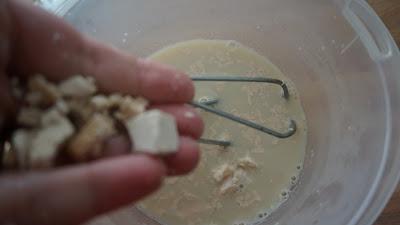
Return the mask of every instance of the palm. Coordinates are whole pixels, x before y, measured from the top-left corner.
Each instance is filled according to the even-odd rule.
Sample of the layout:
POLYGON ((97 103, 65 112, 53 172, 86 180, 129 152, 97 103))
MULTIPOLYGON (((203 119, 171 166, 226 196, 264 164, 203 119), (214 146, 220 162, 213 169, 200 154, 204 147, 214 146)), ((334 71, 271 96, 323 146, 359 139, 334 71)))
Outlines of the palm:
MULTIPOLYGON (((186 173, 194 168, 198 160, 198 147, 195 140, 202 134, 203 125, 200 117, 188 118, 183 115, 188 111, 195 112, 191 107, 185 105, 194 95, 193 85, 187 76, 173 69, 150 61, 138 59, 84 37, 61 20, 21 1, 0 1, 0 110, 0 127, 3 132, 5 121, 12 117, 17 107, 11 96, 10 79, 13 74, 23 79, 32 74, 41 73, 51 80, 58 81, 74 74, 83 74, 93 76, 103 92, 119 92, 132 95, 140 95, 150 100, 153 108, 158 108, 175 116, 180 134, 180 149, 177 154, 164 158, 157 158, 144 155, 132 155, 105 160, 85 165, 65 168, 53 171, 16 174, 3 173, 0 177, 0 224, 77 224, 97 215, 138 200, 159 187, 165 175, 177 175, 186 173), (54 40, 54 32, 61 36, 54 40)), ((111 152, 126 152, 130 145, 124 137, 118 137, 108 141, 105 147, 111 152)))

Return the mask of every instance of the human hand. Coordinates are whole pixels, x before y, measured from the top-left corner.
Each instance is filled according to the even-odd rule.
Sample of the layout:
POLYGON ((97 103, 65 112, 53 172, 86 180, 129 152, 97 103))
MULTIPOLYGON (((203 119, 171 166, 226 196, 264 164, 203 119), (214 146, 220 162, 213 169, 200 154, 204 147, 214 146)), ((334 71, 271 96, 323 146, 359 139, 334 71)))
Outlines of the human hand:
MULTIPOLYGON (((81 35, 63 21, 30 4, 15 0, 0 1, 0 132, 5 133, 8 122, 15 114, 17 106, 11 95, 10 80, 14 75, 24 79, 36 72, 45 75, 48 80, 59 81, 71 75, 78 74, 93 76, 96 80, 99 87, 103 92, 115 92, 146 97, 152 104, 151 108, 158 108, 175 116, 180 136, 180 151, 174 155, 162 158, 136 154, 115 157, 82 165, 57 169, 50 171, 4 174, 0 175, 0 224, 58 224, 65 225, 82 223, 95 216, 136 201, 156 190, 161 184, 164 177, 170 175, 179 175, 187 173, 195 167, 198 161, 199 153, 196 139, 200 137, 203 129, 203 122, 193 109, 185 104, 193 98, 194 92, 193 84, 187 76, 169 67, 146 60, 138 59, 81 35), (186 116, 187 112, 195 113, 196 117, 186 116)), ((130 147, 127 139, 123 137, 116 137, 105 144, 106 152, 119 153, 128 152, 130 147)))

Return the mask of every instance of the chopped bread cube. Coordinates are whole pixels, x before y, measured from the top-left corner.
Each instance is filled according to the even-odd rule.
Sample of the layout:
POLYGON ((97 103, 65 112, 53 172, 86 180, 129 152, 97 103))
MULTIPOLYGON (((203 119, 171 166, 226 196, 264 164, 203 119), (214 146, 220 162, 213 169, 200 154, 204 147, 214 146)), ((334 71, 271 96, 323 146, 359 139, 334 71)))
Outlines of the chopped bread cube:
POLYGON ((33 138, 31 144, 29 154, 29 164, 31 168, 45 168, 53 166, 54 161, 59 149, 60 145, 64 143, 74 132, 74 128, 67 118, 61 114, 58 110, 52 109, 42 117, 42 125, 43 127, 38 130, 36 134, 33 138))
POLYGON ((72 99, 67 101, 67 103, 69 110, 70 115, 74 124, 78 124, 80 126, 79 127, 85 123, 86 123, 86 121, 90 119, 95 112, 95 110, 93 106, 85 100, 83 99, 72 99))
POLYGON ((78 75, 76 75, 64 81, 59 85, 59 89, 63 96, 68 97, 79 98, 88 97, 96 93, 97 92, 97 88, 93 79, 89 77, 85 77, 78 75))
POLYGON ((57 110, 63 114, 65 114, 69 113, 70 109, 66 102, 65 101, 60 99, 60 100, 57 101, 54 106, 57 110))
POLYGON ((213 170, 213 176, 214 180, 218 182, 219 183, 226 179, 227 178, 232 176, 234 172, 234 167, 230 165, 226 164, 224 164, 220 166, 213 170))
POLYGON ((11 146, 9 142, 5 142, 7 143, 4 143, 2 154, 2 157, 0 157, 2 161, 1 162, 0 168, 7 169, 16 169, 18 168, 18 164, 17 157, 15 150, 11 148, 11 146))
POLYGON ((238 160, 238 162, 233 166, 226 163, 218 167, 212 171, 214 180, 219 184, 219 194, 223 195, 236 192, 239 189, 240 185, 251 182, 251 179, 247 175, 246 170, 259 168, 254 160, 250 156, 246 156, 238 160))
POLYGON ((115 117, 123 121, 129 119, 138 115, 144 112, 145 111, 148 104, 147 100, 143 98, 132 98, 131 96, 127 96, 122 99, 122 100, 119 105, 119 110, 115 113, 115 117))
POLYGON ((42 115, 43 112, 40 109, 31 107, 27 108, 25 107, 20 110, 18 115, 17 118, 17 123, 22 126, 34 127, 40 125, 40 119, 42 115))
POLYGON ((113 94, 109 96, 109 101, 111 105, 112 106, 116 106, 120 105, 120 104, 123 100, 123 96, 119 94, 113 94))
POLYGON ((62 122, 66 119, 62 113, 55 108, 52 108, 43 113, 40 119, 41 125, 43 127, 45 127, 62 122))
POLYGON ((239 186, 238 179, 235 177, 231 177, 227 179, 226 179, 220 187, 219 192, 222 196, 223 195, 236 192, 239 188, 239 186))
POLYGON ((30 150, 31 144, 34 136, 34 132, 23 129, 22 129, 15 131, 12 137, 11 143, 15 151, 18 163, 20 169, 24 169, 28 168, 28 154, 30 150))
POLYGON ((96 95, 90 99, 90 104, 93 106, 95 110, 99 111, 103 111, 107 110, 113 106, 110 100, 110 99, 103 95, 96 95))
POLYGON ((238 160, 238 167, 239 167, 243 169, 254 169, 258 168, 258 166, 256 162, 249 156, 245 156, 247 157, 244 157, 238 160))
POLYGON ((175 121, 174 117, 166 113, 162 112, 158 110, 150 110, 130 119, 125 122, 125 125, 128 131, 131 140, 134 146, 135 151, 153 154, 166 154, 173 153, 177 152, 178 148, 178 135, 175 121))
POLYGON ((29 103, 35 106, 38 105, 50 105, 55 103, 61 96, 59 91, 55 85, 49 82, 41 75, 35 75, 33 78, 29 79, 28 83, 29 91, 27 98, 28 103, 29 103))
POLYGON ((241 169, 236 169, 234 172, 233 176, 226 178, 220 187, 219 189, 219 193, 222 195, 233 193, 237 191, 240 187, 241 182, 242 183, 245 183, 247 178, 247 175, 245 171, 241 169))
POLYGON ((83 161, 100 156, 102 149, 102 145, 105 140, 116 133, 113 120, 107 116, 100 114, 94 114, 84 126, 80 129, 78 133, 70 142, 68 147, 68 151, 75 160, 79 161, 83 161))
POLYGON ((40 106, 42 104, 43 100, 42 100, 43 98, 41 93, 37 92, 28 92, 25 97, 26 102, 31 106, 40 106))

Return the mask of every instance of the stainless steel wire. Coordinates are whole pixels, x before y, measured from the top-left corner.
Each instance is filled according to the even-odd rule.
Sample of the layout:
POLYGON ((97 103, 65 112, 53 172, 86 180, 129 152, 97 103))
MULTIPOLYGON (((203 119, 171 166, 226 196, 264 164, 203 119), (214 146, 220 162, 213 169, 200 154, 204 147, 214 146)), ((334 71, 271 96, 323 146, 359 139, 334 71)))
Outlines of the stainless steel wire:
MULTIPOLYGON (((190 102, 190 104, 195 107, 225 118, 268 134, 278 138, 288 138, 295 134, 297 130, 296 122, 289 118, 289 127, 284 131, 277 131, 273 129, 268 127, 235 115, 224 111, 220 110, 213 106, 219 102, 219 99, 207 96, 205 96, 197 101, 190 102)), ((208 81, 215 82, 243 82, 264 83, 276 85, 280 86, 282 90, 282 96, 287 100, 289 99, 290 95, 288 88, 285 82, 281 80, 277 79, 261 77, 247 77, 241 76, 219 75, 203 75, 201 76, 192 76, 191 79, 196 82, 208 81)), ((204 139, 200 139, 199 143, 217 145, 221 146, 226 147, 230 146, 233 142, 225 140, 204 139)))

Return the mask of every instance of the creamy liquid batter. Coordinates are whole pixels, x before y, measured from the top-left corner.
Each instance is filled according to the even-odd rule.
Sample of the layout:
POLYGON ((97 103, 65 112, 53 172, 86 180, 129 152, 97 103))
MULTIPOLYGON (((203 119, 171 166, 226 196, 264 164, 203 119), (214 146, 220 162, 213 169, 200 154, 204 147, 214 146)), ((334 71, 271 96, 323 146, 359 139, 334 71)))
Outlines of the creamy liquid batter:
POLYGON ((290 100, 284 100, 279 86, 267 84, 254 83, 196 82, 196 99, 206 96, 211 97, 217 97, 221 100, 215 107, 265 125, 277 130, 284 131, 288 129, 289 117, 296 121, 298 128, 297 132, 291 137, 287 139, 279 139, 269 135, 206 112, 200 111, 206 125, 204 137, 214 139, 223 139, 233 141, 233 146, 225 148, 209 145, 201 145, 202 158, 198 168, 191 175, 180 178, 169 178, 164 187, 153 196, 143 202, 139 206, 143 211, 163 224, 174 225, 220 225, 245 224, 263 219, 267 216, 289 197, 291 189, 297 182, 305 154, 307 132, 305 116, 297 93, 292 83, 270 62, 264 57, 234 41, 212 40, 194 40, 176 44, 156 52, 150 58, 157 61, 171 65, 191 75, 215 74, 224 75, 261 76, 281 79, 287 82, 290 90, 290 100))

